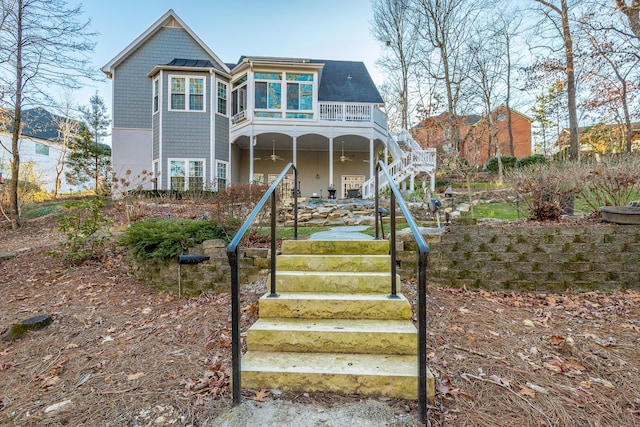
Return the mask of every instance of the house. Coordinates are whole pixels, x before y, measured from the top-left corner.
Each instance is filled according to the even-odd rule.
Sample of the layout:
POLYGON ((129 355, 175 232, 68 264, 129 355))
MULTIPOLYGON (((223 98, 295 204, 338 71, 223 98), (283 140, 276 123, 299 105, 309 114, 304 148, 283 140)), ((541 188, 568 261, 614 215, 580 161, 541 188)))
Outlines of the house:
POLYGON ((180 190, 210 188, 217 190, 231 183, 270 182, 279 174, 287 161, 297 165, 304 195, 319 194, 331 186, 345 190, 362 183, 371 175, 376 153, 384 147, 383 140, 387 138, 386 117, 380 110, 383 102, 364 65, 359 62, 314 60, 303 58, 242 57, 237 64, 225 64, 171 9, 102 69, 113 81, 113 120, 112 141, 114 170, 152 170, 158 176, 156 188, 180 190))
MULTIPOLYGON (((56 179, 60 180, 59 192, 63 193, 83 190, 77 186, 67 183, 63 171, 65 159, 68 154, 66 146, 61 143, 62 137, 60 130, 61 124, 69 119, 53 114, 42 108, 35 108, 22 111, 22 130, 19 142, 20 168, 20 180, 34 184, 48 192, 54 192, 56 179)), ((12 160, 11 144, 12 138, 11 127, 9 129, 0 133, 0 170, 4 169, 3 180, 11 177, 11 168, 10 164, 12 160)))
MULTIPOLYGON (((224 62, 171 9, 103 67, 103 71, 113 82, 112 164, 116 175, 130 169, 134 174, 153 170, 156 189, 205 189, 218 190, 235 183, 271 183, 289 161, 298 168, 301 196, 327 196, 328 188, 336 188, 338 197, 346 197, 349 189, 361 189, 365 181, 372 177, 379 154, 387 149, 389 134, 381 97, 363 62, 255 56, 243 56, 233 65, 224 62)), ((282 195, 289 195, 293 177, 287 176, 282 195)))
MULTIPOLYGON (((589 126, 582 127, 578 128, 580 141, 580 153, 584 156, 599 156, 603 154, 608 154, 624 152, 626 148, 625 134, 626 130, 625 126, 618 124, 611 124, 602 123, 589 126)), ((557 156, 561 158, 568 156, 570 141, 570 132, 568 128, 564 128, 560 134, 556 142, 557 148, 557 156)), ((632 122, 630 127, 631 141, 631 151, 640 151, 640 122, 632 122)))
MULTIPOLYGON (((501 155, 511 155, 512 151, 509 142, 509 133, 506 106, 500 106, 489 115, 484 116, 476 115, 466 115, 460 116, 456 119, 460 134, 460 144, 459 151, 462 157, 466 158, 470 165, 484 165, 492 157, 496 156, 496 140, 499 145, 501 155)), ((412 134, 421 146, 437 148, 445 152, 452 149, 448 144, 452 118, 448 113, 443 113, 437 116, 427 117, 417 126, 412 129, 412 134)), ((511 109, 511 114, 513 141, 513 155, 518 158, 526 157, 532 154, 531 119, 518 111, 511 109)))

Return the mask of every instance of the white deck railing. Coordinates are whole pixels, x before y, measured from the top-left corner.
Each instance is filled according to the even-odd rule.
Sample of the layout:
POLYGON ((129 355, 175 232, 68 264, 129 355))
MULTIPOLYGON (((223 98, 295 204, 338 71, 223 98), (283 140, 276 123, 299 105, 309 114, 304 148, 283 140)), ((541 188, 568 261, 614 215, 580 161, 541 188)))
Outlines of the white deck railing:
MULTIPOLYGON (((390 164, 388 168, 390 174, 395 183, 401 182, 412 175, 422 172, 431 173, 435 172, 436 162, 436 149, 427 149, 425 150, 418 150, 407 152, 390 164)), ((375 177, 372 177, 364 183, 362 187, 362 197, 366 199, 374 197, 375 189, 375 177)), ((379 176, 379 189, 381 190, 388 186, 388 182, 384 174, 380 171, 379 176)))
POLYGON ((320 102, 319 104, 320 110, 320 121, 335 121, 358 122, 371 122, 373 117, 373 104, 359 104, 337 103, 320 102))

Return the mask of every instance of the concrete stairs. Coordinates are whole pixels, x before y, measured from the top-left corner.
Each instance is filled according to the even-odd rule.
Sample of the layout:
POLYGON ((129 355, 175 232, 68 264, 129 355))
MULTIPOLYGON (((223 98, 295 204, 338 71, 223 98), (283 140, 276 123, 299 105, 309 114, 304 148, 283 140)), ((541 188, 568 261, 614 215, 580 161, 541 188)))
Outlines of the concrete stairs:
MULTIPOLYGON (((391 287, 391 264, 388 241, 327 241, 308 240, 304 241, 283 241, 282 254, 277 257, 277 298, 270 298, 267 294, 259 300, 259 319, 247 332, 247 352, 241 360, 243 388, 262 388, 304 392, 323 391, 411 399, 417 399, 417 331, 411 320, 412 310, 408 301, 399 291, 397 300, 388 298, 391 287)), ((427 383, 427 397, 434 398, 434 380, 429 372, 427 383)), ((397 283, 400 290, 400 278, 397 283)))

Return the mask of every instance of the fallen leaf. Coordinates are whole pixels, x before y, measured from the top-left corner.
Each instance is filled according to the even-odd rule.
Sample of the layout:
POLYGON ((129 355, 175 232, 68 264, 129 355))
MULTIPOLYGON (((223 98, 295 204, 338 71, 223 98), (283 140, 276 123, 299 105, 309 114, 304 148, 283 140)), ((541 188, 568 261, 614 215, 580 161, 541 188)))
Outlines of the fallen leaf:
POLYGON ((558 345, 565 341, 565 338, 559 335, 552 335, 550 339, 550 343, 553 345, 558 345))
POLYGON ((547 395, 548 394, 548 390, 546 388, 542 387, 530 382, 527 382, 526 385, 529 388, 535 391, 536 392, 547 395))
POLYGON ((48 377, 43 380, 40 387, 42 389, 47 390, 53 387, 59 383, 61 379, 57 376, 51 376, 53 377, 48 377))
POLYGON ((565 366, 571 369, 577 370, 578 371, 582 371, 586 370, 586 368, 574 359, 571 359, 566 362, 565 361, 565 366))
POLYGON ((130 381, 138 379, 146 375, 144 374, 146 373, 139 372, 138 373, 132 374, 127 375, 127 380, 130 381))
POLYGON ((607 380, 606 380, 599 378, 590 378, 590 379, 593 383, 597 383, 602 385, 607 388, 614 389, 616 389, 615 388, 614 384, 607 380))
POLYGON ((543 366, 549 370, 556 373, 561 373, 563 370, 562 366, 559 362, 555 361, 551 361, 553 362, 545 362, 544 361, 543 366))
POLYGON ((482 290, 481 289, 479 293, 483 296, 487 297, 491 297, 491 295, 488 291, 482 290))
POLYGON ((500 377, 496 375, 492 375, 488 378, 498 384, 502 385, 508 388, 510 387, 510 383, 508 379, 500 377))
POLYGON ((524 396, 528 396, 532 398, 535 398, 535 394, 536 395, 534 390, 528 387, 522 387, 520 391, 519 392, 520 395, 524 396))
POLYGON ((106 336, 102 338, 101 344, 102 344, 115 340, 110 336, 106 336))
POLYGON ((521 322, 526 326, 531 327, 535 327, 535 326, 534 322, 529 319, 525 319, 521 322))
POLYGON ((465 314, 469 314, 471 311, 468 309, 464 307, 460 307, 458 310, 460 313, 465 314))
POLYGON ((499 337, 500 335, 500 333, 490 330, 488 330, 489 333, 494 336, 499 337))
POLYGON ((637 332, 640 332, 640 326, 635 325, 626 323, 619 325, 622 328, 631 329, 637 332))
POLYGON ((552 307, 556 305, 557 301, 555 297, 549 296, 546 297, 546 298, 548 305, 552 307))
POLYGON ((261 390, 256 391, 253 400, 261 402, 264 402, 264 399, 269 396, 270 392, 265 389, 261 389, 261 390))
POLYGON ((580 386, 584 388, 590 388, 592 384, 592 381, 582 381, 581 383, 580 381, 580 386))

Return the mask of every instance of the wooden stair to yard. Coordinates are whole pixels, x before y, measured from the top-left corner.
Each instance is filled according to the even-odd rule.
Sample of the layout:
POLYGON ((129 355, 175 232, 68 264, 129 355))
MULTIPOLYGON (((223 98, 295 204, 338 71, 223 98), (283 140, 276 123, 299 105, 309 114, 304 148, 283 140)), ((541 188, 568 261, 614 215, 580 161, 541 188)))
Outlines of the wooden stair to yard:
MULTIPOLYGON (((267 294, 259 300, 259 320, 246 332, 247 351, 241 362, 243 387, 306 392, 322 391, 410 399, 417 399, 417 331, 411 320, 412 314, 410 303, 398 290, 398 299, 389 298, 391 287, 391 261, 388 240, 346 241, 291 240, 282 242, 282 254, 277 257, 276 279, 278 297, 270 298, 267 294)), ((427 396, 430 400, 434 395, 434 379, 428 372, 427 385, 427 396)))

